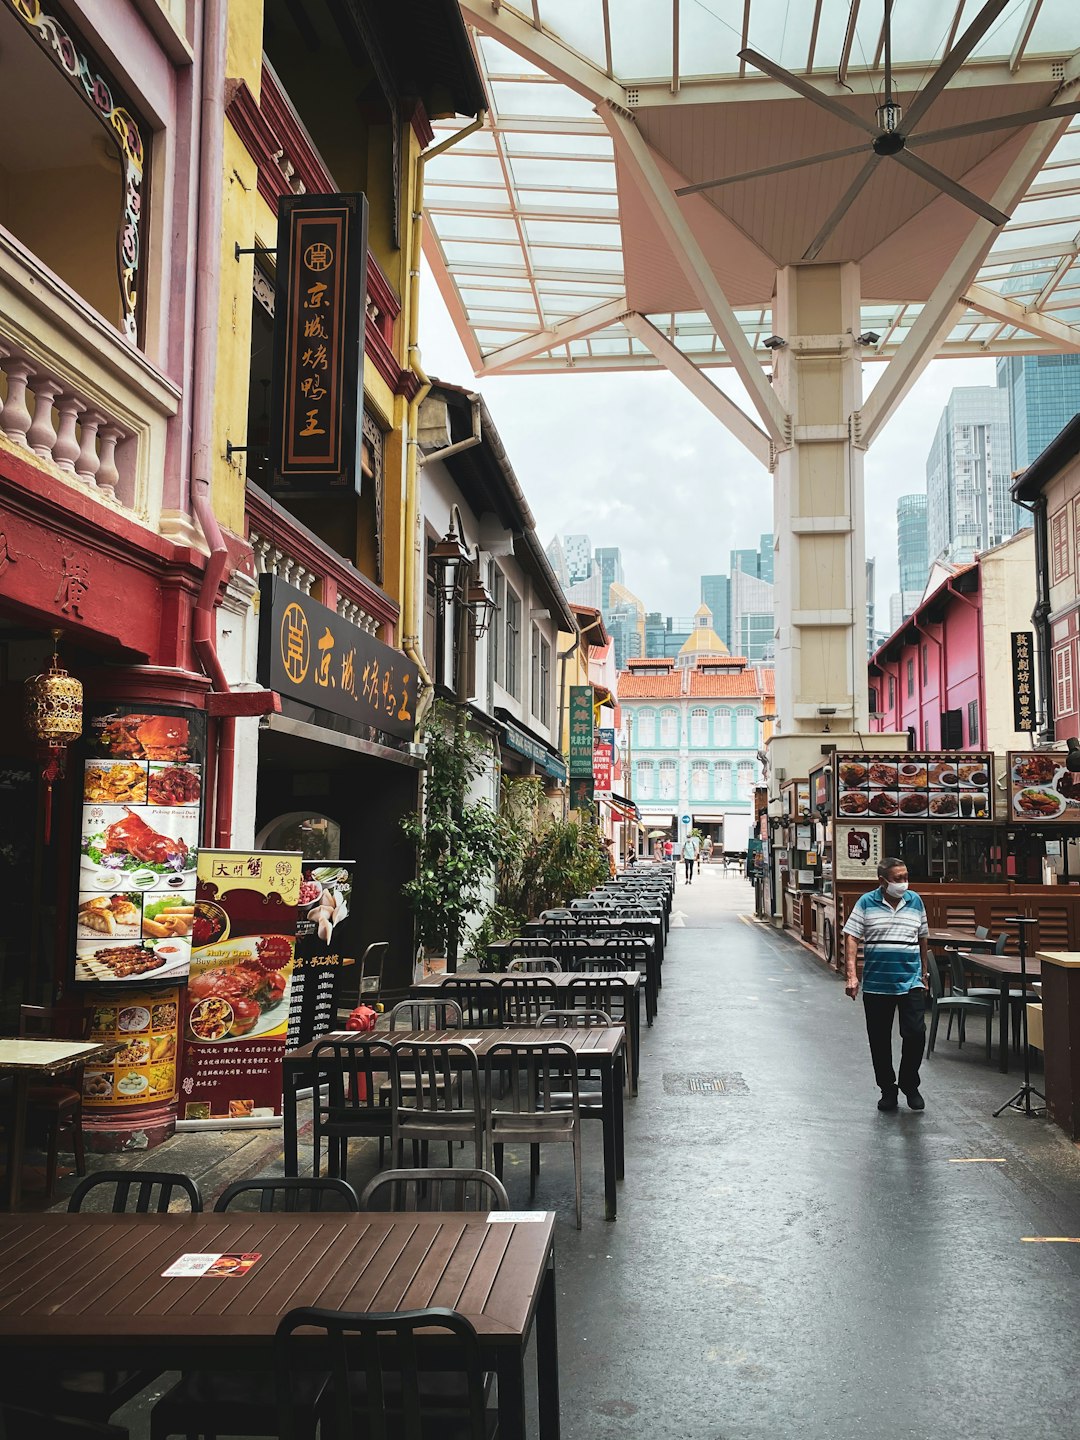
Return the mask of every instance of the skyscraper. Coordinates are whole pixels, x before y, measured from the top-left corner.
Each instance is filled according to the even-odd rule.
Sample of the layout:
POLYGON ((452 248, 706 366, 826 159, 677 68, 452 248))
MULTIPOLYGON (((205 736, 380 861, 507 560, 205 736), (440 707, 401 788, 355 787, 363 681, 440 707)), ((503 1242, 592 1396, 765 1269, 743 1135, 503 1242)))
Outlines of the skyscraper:
POLYGON ((875 640, 876 632, 875 618, 876 606, 876 561, 874 557, 867 557, 865 561, 866 591, 866 616, 868 656, 872 656, 876 648, 875 640))
POLYGON ((1023 514, 1012 503, 1010 492, 1012 466, 1009 417, 1009 396, 1005 389, 985 386, 954 388, 943 411, 927 461, 928 553, 931 563, 938 558, 953 562, 969 562, 975 554, 1001 543, 1023 523, 1023 514))
POLYGON ((752 663, 773 658, 775 643, 775 619, 773 587, 769 582, 736 567, 731 574, 731 631, 729 647, 733 654, 744 657, 752 663))
POLYGON ((604 598, 603 604, 606 609, 609 604, 608 592, 612 584, 624 585, 624 577, 621 550, 617 547, 598 547, 595 552, 594 563, 600 571, 604 598))
POLYGON ((590 578, 593 570, 592 549, 589 536, 584 534, 574 534, 563 537, 563 546, 569 582, 572 586, 590 578))
POLYGON ((568 588, 571 582, 567 565, 565 551, 562 541, 558 535, 554 535, 545 550, 546 556, 558 580, 564 591, 568 588))
POLYGON ((702 603, 707 606, 713 617, 713 628, 719 637, 730 646, 730 579, 727 575, 717 574, 700 576, 700 598, 702 603))
POLYGON ((997 362, 997 385, 1008 393, 1011 430, 1011 467, 1013 471, 1025 469, 1080 410, 1080 354, 1000 357, 997 362))
POLYGON ((922 593, 929 571, 927 520, 927 495, 922 493, 900 496, 897 502, 898 562, 900 588, 902 592, 917 590, 922 593))

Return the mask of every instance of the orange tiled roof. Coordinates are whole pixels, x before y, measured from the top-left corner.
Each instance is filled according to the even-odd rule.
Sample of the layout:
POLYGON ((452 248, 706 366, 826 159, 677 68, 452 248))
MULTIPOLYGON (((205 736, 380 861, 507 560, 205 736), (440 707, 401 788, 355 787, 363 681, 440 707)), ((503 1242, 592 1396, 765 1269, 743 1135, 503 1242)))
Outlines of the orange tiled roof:
POLYGON ((689 672, 689 691, 683 689, 683 671, 658 674, 642 674, 634 670, 621 672, 618 681, 619 700, 682 697, 757 697, 771 699, 775 692, 774 671, 770 668, 753 667, 741 672, 733 671, 703 674, 696 669, 689 672))
POLYGON ((772 670, 759 671, 752 668, 743 672, 702 674, 699 670, 692 672, 690 679, 690 695, 699 697, 750 696, 772 695, 774 687, 772 670))
POLYGON ((641 674, 630 671, 620 673, 618 681, 618 694, 620 701, 632 698, 658 698, 682 696, 682 674, 677 672, 668 672, 661 674, 641 674))

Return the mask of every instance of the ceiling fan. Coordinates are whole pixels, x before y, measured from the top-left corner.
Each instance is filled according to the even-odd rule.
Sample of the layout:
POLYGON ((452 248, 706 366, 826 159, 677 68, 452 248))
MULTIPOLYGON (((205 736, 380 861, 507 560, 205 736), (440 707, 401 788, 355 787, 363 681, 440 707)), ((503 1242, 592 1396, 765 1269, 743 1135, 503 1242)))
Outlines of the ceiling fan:
POLYGON ((680 196, 865 153, 866 162, 804 253, 803 261, 815 259, 873 174, 881 159, 893 160, 999 227, 1005 225, 1010 217, 913 152, 913 147, 1008 129, 1080 113, 1080 102, 1057 104, 932 131, 912 132, 1011 0, 988 0, 946 55, 923 89, 917 93, 906 116, 893 91, 891 44, 891 16, 894 0, 884 0, 884 93, 873 124, 854 111, 753 49, 741 49, 739 57, 830 113, 868 134, 870 139, 854 146, 682 187, 674 192, 680 196))

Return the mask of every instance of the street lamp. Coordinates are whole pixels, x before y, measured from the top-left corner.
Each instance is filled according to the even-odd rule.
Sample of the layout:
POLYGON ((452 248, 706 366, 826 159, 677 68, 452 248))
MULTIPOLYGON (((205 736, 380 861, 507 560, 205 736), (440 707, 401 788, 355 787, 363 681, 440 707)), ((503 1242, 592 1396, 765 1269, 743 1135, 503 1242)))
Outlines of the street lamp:
POLYGON ((487 633, 496 609, 496 600, 483 581, 479 550, 477 546, 475 570, 470 579, 464 603, 466 608, 472 613, 472 629, 474 638, 478 641, 487 633))
POLYGON ((460 513, 455 503, 451 508, 450 529, 431 549, 430 558, 435 574, 435 581, 446 604, 450 605, 457 599, 465 575, 472 565, 472 557, 460 533, 462 529, 460 513))

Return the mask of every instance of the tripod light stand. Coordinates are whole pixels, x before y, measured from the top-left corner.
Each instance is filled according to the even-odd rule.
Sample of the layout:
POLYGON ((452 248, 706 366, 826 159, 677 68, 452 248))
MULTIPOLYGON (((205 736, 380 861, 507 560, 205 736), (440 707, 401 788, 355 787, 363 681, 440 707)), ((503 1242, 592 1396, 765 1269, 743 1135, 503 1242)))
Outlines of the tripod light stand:
POLYGON ((1008 917, 1004 923, 1017 926, 1018 930, 1020 972, 1020 988, 1022 999, 1021 1032, 1024 1072, 1024 1083, 1016 1093, 993 1113, 996 1119, 1005 1109, 1012 1108, 1030 1118, 1045 1115, 1045 1095, 1030 1084, 1030 1056, 1028 1044, 1027 987, 1027 948, 1026 939, 1028 927, 1035 925, 1038 921, 1025 917, 1008 917), (1033 1095, 1043 1102, 1042 1106, 1031 1104, 1033 1095))

